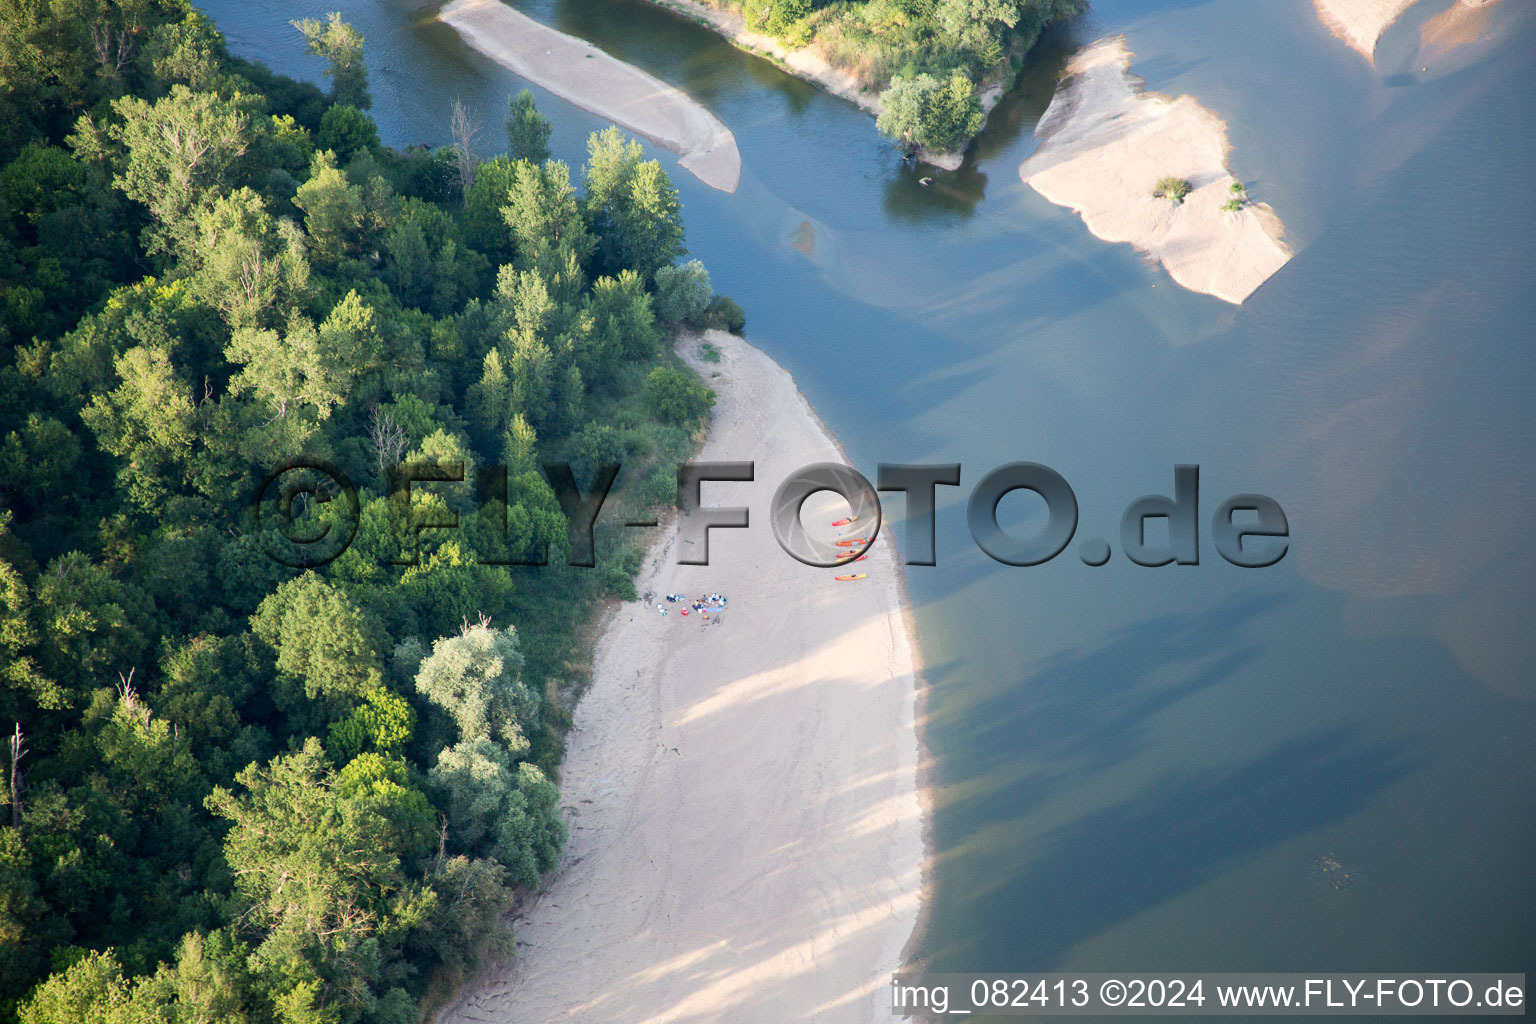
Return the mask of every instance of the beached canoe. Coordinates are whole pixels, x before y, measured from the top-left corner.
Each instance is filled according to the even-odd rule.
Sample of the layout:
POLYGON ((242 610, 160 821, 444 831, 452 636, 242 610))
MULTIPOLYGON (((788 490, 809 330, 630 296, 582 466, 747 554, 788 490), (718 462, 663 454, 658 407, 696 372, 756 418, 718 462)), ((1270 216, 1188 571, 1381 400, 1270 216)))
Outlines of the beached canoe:
POLYGON ((854 581, 866 579, 868 574, 862 573, 856 574, 840 575, 833 578, 837 581, 854 581))
POLYGON ((832 522, 832 526, 836 527, 848 525, 858 520, 857 514, 849 517, 838 520, 832 522))
POLYGON ((860 546, 868 543, 869 539, 864 537, 835 541, 836 546, 845 547, 860 546))

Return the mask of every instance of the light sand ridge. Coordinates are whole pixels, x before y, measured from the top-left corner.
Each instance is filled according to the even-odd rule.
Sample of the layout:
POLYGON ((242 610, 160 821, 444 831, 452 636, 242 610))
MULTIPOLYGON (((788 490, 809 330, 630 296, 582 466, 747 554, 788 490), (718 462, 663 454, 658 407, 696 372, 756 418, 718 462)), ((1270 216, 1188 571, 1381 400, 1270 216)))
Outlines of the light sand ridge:
POLYGON ((1103 39, 1078 52, 1067 65, 1067 75, 1036 129, 1040 147, 1020 165, 1020 177, 1050 202, 1073 208, 1096 237, 1113 242, 1129 242, 1161 263, 1179 285, 1239 304, 1291 258, 1279 219, 1265 203, 1249 203, 1235 212, 1224 211, 1234 179, 1225 163, 1229 147, 1225 124, 1191 97, 1172 98, 1144 91, 1142 81, 1130 74, 1130 55, 1122 36, 1103 39), (1164 176, 1185 179, 1194 187, 1181 204, 1153 195, 1155 183, 1164 176))
POLYGON ((736 191, 742 166, 733 134, 721 121, 683 92, 607 54, 583 40, 560 33, 495 0, 455 0, 444 8, 438 17, 457 31, 468 44, 518 75, 561 98, 629 130, 680 156, 679 164, 709 186, 728 193, 736 191))
POLYGON ((683 353, 720 396, 701 460, 753 460, 756 482, 704 484, 703 504, 750 507, 750 529, 710 531, 710 566, 679 566, 675 524, 651 548, 636 587, 650 598, 618 607, 597 645, 591 685, 576 710, 560 781, 572 837, 547 893, 524 908, 517 923, 518 959, 508 969, 487 972, 441 1015, 442 1022, 750 1022, 888 1020, 888 981, 918 920, 924 860, 923 817, 917 784, 915 651, 904 620, 898 561, 888 540, 878 541, 866 560, 841 571, 867 571, 869 579, 844 584, 791 558, 775 542, 768 513, 771 495, 788 473, 812 462, 845 460, 783 368, 739 338, 711 331, 721 362, 699 362, 696 341, 684 341, 683 353), (722 615, 684 618, 662 595, 718 593, 729 599, 722 615))

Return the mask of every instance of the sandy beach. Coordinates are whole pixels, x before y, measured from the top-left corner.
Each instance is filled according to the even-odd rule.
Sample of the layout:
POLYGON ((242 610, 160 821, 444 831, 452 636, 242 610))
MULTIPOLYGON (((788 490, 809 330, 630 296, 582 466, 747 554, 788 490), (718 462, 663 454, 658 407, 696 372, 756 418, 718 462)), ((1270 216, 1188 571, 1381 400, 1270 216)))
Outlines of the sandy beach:
POLYGON ((636 585, 645 599, 617 607, 596 646, 592 683, 577 707, 560 782, 572 837, 546 893, 519 911, 516 961, 477 978, 439 1018, 443 1022, 748 1022, 888 1020, 888 983, 918 920, 924 872, 924 820, 918 784, 917 686, 897 560, 889 542, 877 542, 867 560, 841 570, 810 569, 779 550, 769 523, 770 497, 789 472, 813 462, 846 460, 783 369, 740 338, 711 331, 722 360, 701 362, 696 339, 679 348, 720 397, 701 460, 754 461, 756 482, 704 484, 704 505, 750 506, 751 528, 710 531, 710 566, 679 566, 675 526, 659 528, 636 585), (726 595, 725 611, 703 619, 664 601, 664 594, 726 595), (834 582, 838 572, 867 572, 863 581, 834 582))
POLYGON ((1144 82, 1130 73, 1130 54, 1122 36, 1099 40, 1076 54, 1068 64, 1067 74, 1036 129, 1040 147, 1020 165, 1021 178, 1049 201, 1078 211, 1090 232, 1105 241, 1130 243, 1162 264, 1178 285, 1240 304, 1290 259, 1280 220, 1266 204, 1250 202, 1237 212, 1222 211, 1234 179, 1226 164, 1229 147, 1225 123, 1190 96, 1172 98, 1144 91, 1144 82), (1156 181, 1165 176, 1187 179, 1193 187, 1182 203, 1152 196, 1156 181))
POLYGON ((679 164, 709 186, 728 193, 734 192, 740 180, 741 162, 733 134, 721 121, 683 92, 577 38, 553 30, 497 0, 454 0, 438 15, 472 47, 516 74, 569 102, 617 124, 680 156, 679 164))

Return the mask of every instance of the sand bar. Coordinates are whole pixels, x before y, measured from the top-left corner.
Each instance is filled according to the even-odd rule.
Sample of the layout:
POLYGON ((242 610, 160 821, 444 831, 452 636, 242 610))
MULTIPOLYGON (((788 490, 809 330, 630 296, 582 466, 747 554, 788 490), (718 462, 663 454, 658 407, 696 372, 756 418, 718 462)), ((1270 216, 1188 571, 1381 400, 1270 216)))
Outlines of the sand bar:
POLYGON ((1067 65, 1067 73, 1035 131, 1040 147, 1020 165, 1021 178, 1049 201, 1077 211, 1092 234, 1109 242, 1128 242, 1162 264, 1179 285, 1240 304, 1291 258, 1279 219, 1265 203, 1250 203, 1235 213, 1220 209, 1233 197, 1228 188, 1235 179, 1225 165, 1229 146, 1224 122, 1188 95, 1175 99, 1144 91, 1144 81, 1130 74, 1130 55, 1123 36, 1099 40, 1076 54, 1067 65), (1181 204, 1153 196, 1155 182, 1165 176, 1187 179, 1194 188, 1181 204))
POLYGON ((1315 10, 1322 23, 1338 38, 1373 63, 1376 43, 1385 31, 1416 0, 1313 0, 1315 10))
POLYGON ((703 504, 750 507, 751 529, 710 531, 710 566, 679 566, 676 527, 659 528, 636 587, 651 600, 619 605, 597 645, 591 685, 577 707, 560 782, 572 837, 546 893, 519 911, 517 960, 476 980, 439 1019, 444 1022, 732 1022, 854 1022, 889 1021, 889 978, 918 919, 924 863, 923 811, 917 783, 916 680, 897 561, 885 539, 856 567, 870 578, 848 583, 793 561, 775 542, 767 513, 774 490, 791 471, 816 461, 846 461, 785 370, 741 339, 711 331, 721 362, 698 362, 694 340, 681 349, 720 396, 701 460, 755 461, 756 482, 704 484, 703 504), (716 619, 684 618, 664 594, 726 594, 726 611, 716 619))
POLYGON ((679 164, 709 186, 728 193, 734 192, 740 180, 741 162, 733 134, 721 121, 683 92, 577 38, 556 31, 495 0, 454 0, 438 15, 472 47, 520 76, 573 104, 629 130, 680 156, 679 164))

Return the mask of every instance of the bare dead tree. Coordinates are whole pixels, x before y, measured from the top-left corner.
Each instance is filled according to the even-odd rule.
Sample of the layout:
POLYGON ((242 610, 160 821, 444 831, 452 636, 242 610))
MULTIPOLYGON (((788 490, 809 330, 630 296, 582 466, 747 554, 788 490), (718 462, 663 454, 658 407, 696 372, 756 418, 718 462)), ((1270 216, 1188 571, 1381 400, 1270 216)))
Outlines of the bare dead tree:
POLYGON ((111 76, 118 77, 134 57, 137 51, 138 37, 142 30, 139 11, 133 10, 125 13, 121 21, 115 24, 102 17, 90 22, 90 29, 95 58, 99 66, 111 76))
POLYGON ((136 669, 132 667, 126 675, 119 671, 119 681, 116 685, 120 700, 120 706, 137 720, 147 729, 152 715, 151 709, 142 700, 137 693, 133 684, 133 679, 136 669))
POLYGON ((390 467, 398 465, 406 446, 405 430, 395 422, 390 415, 376 405, 371 412, 367 430, 367 442, 379 465, 381 472, 387 471, 390 467))
POLYGON ((20 762, 27 752, 23 744, 24 734, 18 721, 9 743, 11 764, 9 781, 11 810, 11 823, 13 827, 19 827, 22 813, 22 778, 19 766, 20 762))
POLYGON ((474 183, 476 164, 472 142, 481 129, 480 123, 470 113, 459 98, 454 100, 450 120, 450 129, 455 156, 457 175, 463 198, 467 206, 468 194, 474 183))

